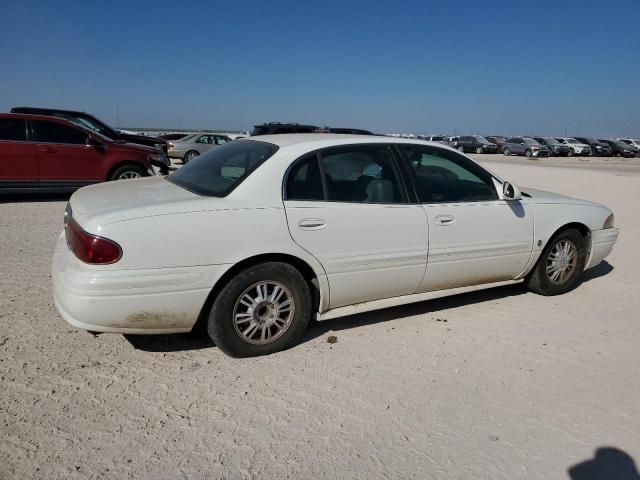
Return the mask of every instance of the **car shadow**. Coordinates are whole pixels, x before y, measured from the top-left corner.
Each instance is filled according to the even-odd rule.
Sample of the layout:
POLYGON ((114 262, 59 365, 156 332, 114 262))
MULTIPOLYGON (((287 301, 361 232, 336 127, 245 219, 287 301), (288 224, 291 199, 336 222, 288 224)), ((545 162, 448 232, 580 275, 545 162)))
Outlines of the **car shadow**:
POLYGON ((568 469, 568 473, 571 480, 605 480, 609 479, 622 480, 640 480, 640 475, 637 469, 633 458, 625 452, 615 447, 601 447, 596 450, 593 458, 573 466, 568 469))
POLYGON ((0 204, 11 203, 23 203, 46 202, 68 201, 72 193, 18 193, 14 194, 0 194, 0 204))
MULTIPOLYGON (((523 283, 496 287, 398 306, 352 315, 341 317, 323 322, 311 321, 301 343, 306 343, 331 331, 337 331, 398 320, 408 317, 429 313, 434 314, 443 310, 502 299, 527 294, 527 290, 523 283)), ((211 339, 201 330, 196 329, 192 332, 177 334, 143 335, 124 335, 128 342, 136 349, 149 352, 172 352, 197 350, 215 347, 211 339)), ((597 266, 585 272, 582 282, 587 282, 606 275, 612 271, 613 267, 608 262, 603 262, 597 266)))
POLYGON ((124 337, 135 349, 150 352, 173 352, 199 350, 215 347, 213 342, 203 331, 195 331, 187 333, 148 335, 131 335, 125 334, 124 337))
POLYGON ((356 314, 325 321, 312 321, 310 324, 302 343, 310 341, 331 331, 332 332, 393 321, 413 316, 427 314, 435 314, 445 310, 522 295, 528 292, 522 284, 516 284, 497 287, 430 300, 356 314))
POLYGON ((596 266, 589 269, 584 272, 580 283, 585 283, 609 274, 610 272, 614 270, 614 267, 606 261, 603 261, 596 266))

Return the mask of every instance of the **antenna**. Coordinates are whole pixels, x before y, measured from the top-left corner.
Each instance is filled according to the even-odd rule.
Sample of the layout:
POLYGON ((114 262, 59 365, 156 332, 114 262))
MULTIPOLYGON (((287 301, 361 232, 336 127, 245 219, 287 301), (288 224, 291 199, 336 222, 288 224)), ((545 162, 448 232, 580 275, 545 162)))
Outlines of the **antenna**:
POLYGON ((117 123, 117 128, 120 128, 119 111, 119 105, 117 101, 116 106, 116 114, 117 120, 116 125, 117 123))

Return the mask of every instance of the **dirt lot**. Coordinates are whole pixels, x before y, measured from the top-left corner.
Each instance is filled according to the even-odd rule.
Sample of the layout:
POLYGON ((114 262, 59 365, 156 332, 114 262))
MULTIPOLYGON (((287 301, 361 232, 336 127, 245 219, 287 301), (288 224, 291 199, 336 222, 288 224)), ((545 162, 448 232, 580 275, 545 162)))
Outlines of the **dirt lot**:
POLYGON ((603 202, 613 208, 623 235, 609 260, 587 274, 585 283, 565 297, 545 298, 527 292, 517 285, 314 324, 301 346, 269 357, 241 360, 228 359, 207 340, 193 335, 132 337, 105 335, 96 337, 68 326, 55 311, 51 295, 49 264, 55 238, 60 230, 66 198, 14 198, 0 202, 0 479, 104 478, 169 479, 263 478, 580 479, 576 472, 589 472, 615 461, 619 480, 632 459, 640 462, 640 289, 640 167, 637 161, 530 160, 482 157, 495 172, 517 183, 603 202), (570 476, 569 469, 592 459, 598 448, 618 448, 631 457, 606 449, 570 476), (338 343, 327 344, 328 335, 337 335, 338 343))

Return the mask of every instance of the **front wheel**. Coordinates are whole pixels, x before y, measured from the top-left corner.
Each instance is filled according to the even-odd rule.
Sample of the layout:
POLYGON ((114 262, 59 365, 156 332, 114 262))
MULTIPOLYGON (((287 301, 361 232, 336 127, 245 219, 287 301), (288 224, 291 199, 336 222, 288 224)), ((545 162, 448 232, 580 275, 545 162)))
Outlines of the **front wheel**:
POLYGON ((477 147, 476 149, 476 153, 478 154, 482 154, 483 152, 483 151, 482 147, 477 147))
POLYGON ((511 153, 509 148, 504 148, 503 153, 505 156, 509 156, 510 154, 511 153))
POLYGON ((541 295, 550 296, 566 293, 572 290, 578 285, 585 266, 587 254, 587 242, 581 233, 575 229, 567 229, 557 234, 548 244, 542 253, 534 269, 526 280, 527 287, 533 292, 541 295))
POLYGON ((527 157, 531 157, 532 155, 532 151, 529 149, 528 148, 525 152, 525 156, 527 157))
POLYGON ((236 274, 222 289, 213 303, 207 319, 207 331, 214 343, 225 353, 233 357, 248 357, 269 354, 291 347, 300 341, 308 324, 311 313, 311 296, 309 286, 300 272, 289 264, 277 262, 268 262, 251 267, 236 274))
POLYGON ((458 149, 459 152, 464 153, 464 151, 465 151, 463 146, 459 146, 458 149))
POLYGON ((572 157, 575 156, 575 150, 572 148, 570 148, 568 153, 567 154, 568 157, 572 157))
POLYGON ((143 168, 135 165, 125 165, 116 169, 111 175, 109 179, 110 181, 138 178, 145 176, 145 172, 143 168))

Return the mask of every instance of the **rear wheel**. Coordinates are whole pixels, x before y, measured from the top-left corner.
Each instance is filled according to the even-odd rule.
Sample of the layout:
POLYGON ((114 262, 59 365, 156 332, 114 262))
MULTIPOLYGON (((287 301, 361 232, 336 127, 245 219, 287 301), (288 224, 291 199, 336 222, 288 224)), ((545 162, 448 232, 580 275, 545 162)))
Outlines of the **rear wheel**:
POLYGON ((254 266, 240 272, 230 280, 217 296, 208 315, 207 330, 210 337, 223 352, 234 357, 248 357, 269 354, 291 347, 299 342, 308 324, 311 312, 311 295, 308 285, 300 272, 289 264, 277 262, 269 262, 254 266))
POLYGON ((199 155, 199 152, 193 150, 191 151, 186 152, 183 158, 183 164, 186 164, 199 155))
POLYGON ((109 179, 110 181, 117 180, 130 179, 143 177, 146 173, 142 167, 134 165, 123 165, 115 170, 111 175, 109 179))
POLYGON ((526 280, 527 287, 532 291, 538 294, 548 296, 561 294, 571 291, 578 285, 585 266, 587 253, 587 241, 577 229, 568 229, 558 233, 548 244, 542 253, 535 268, 526 280))
POLYGON ((459 146, 458 149, 458 151, 462 152, 463 154, 464 152, 464 148, 463 146, 459 146))

